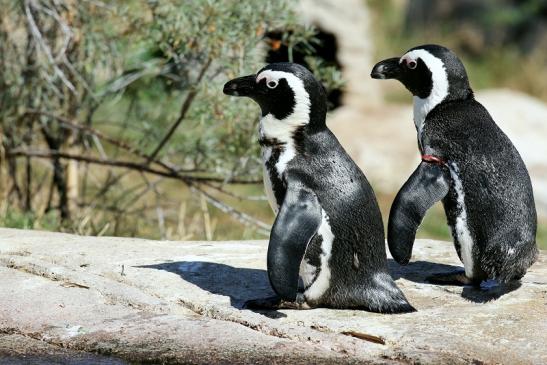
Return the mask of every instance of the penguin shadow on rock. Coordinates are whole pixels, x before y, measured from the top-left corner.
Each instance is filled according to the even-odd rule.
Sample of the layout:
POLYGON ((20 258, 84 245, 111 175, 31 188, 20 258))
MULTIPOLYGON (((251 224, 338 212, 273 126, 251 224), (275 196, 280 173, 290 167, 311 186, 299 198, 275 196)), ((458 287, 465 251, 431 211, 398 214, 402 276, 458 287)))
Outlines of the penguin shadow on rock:
MULTIPOLYGON (((271 288, 266 271, 261 269, 241 268, 219 263, 200 261, 180 261, 176 262, 168 262, 150 265, 137 266, 143 268, 167 271, 178 275, 184 280, 195 285, 209 293, 229 297, 231 306, 238 309, 243 309, 245 303, 249 300, 260 296, 264 297, 271 296, 275 294, 271 288)), ((275 310, 259 310, 255 311, 270 318, 278 318, 285 317, 285 315, 275 310)))
MULTIPOLYGON (((402 278, 417 283, 431 285, 454 285, 454 283, 448 283, 444 284, 431 280, 437 275, 443 275, 448 272, 463 272, 462 268, 458 266, 431 262, 420 260, 411 262, 404 266, 399 264, 394 259, 388 259, 388 265, 389 271, 394 280, 402 278)), ((522 285, 520 281, 513 281, 503 284, 498 283, 493 280, 488 280, 476 285, 464 285, 461 295, 463 298, 476 303, 485 303, 490 301, 499 299, 500 297, 517 289, 522 285)))

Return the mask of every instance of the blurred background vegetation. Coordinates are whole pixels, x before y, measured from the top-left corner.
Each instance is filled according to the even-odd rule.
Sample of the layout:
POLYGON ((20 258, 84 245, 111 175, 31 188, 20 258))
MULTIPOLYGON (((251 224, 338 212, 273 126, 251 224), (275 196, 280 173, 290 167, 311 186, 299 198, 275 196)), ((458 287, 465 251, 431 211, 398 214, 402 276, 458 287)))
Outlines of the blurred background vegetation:
MULTIPOLYGON (((378 31, 374 31, 376 52, 383 55, 391 52, 396 55, 414 45, 430 43, 442 44, 456 51, 463 61, 475 89, 505 87, 521 91, 547 101, 547 4, 545 0, 413 0, 366 0, 373 13, 375 25, 378 31)), ((394 100, 401 100, 407 93, 402 93, 389 95, 394 100)))
MULTIPOLYGON (((332 109, 341 104, 344 81, 341 67, 332 50, 336 45, 332 35, 302 24, 292 0, 248 2, 225 0, 175 1, 133 0, 114 2, 87 0, 1 0, 0 31, 0 125, 2 136, 0 155, 0 226, 54 230, 93 235, 111 235, 171 239, 243 239, 267 237, 273 217, 263 193, 256 127, 258 108, 251 102, 235 102, 222 94, 222 84, 232 77, 256 72, 266 62, 291 60, 306 65, 322 80, 328 92, 332 109)), ((374 37, 377 55, 399 54, 413 45, 433 42, 446 44, 462 55, 475 87, 512 87, 547 101, 546 76, 547 54, 547 6, 545 1, 437 1, 363 0, 374 15, 374 37), (524 65, 525 74, 509 72, 516 63, 524 65)), ((441 208, 436 207, 419 230, 422 237, 449 239, 441 208)), ((377 190, 383 213, 386 218, 394 194, 377 190)), ((408 101, 408 95, 399 87, 387 93, 389 101, 408 101)))
POLYGON ((1 222, 3 226, 59 230, 95 235, 126 235, 173 239, 197 239, 246 238, 267 235, 271 218, 265 204, 261 186, 261 167, 256 140, 257 108, 251 103, 235 104, 222 94, 222 85, 229 78, 254 72, 264 65, 258 51, 271 30, 284 29, 277 39, 270 39, 271 47, 297 51, 328 87, 341 82, 338 72, 330 66, 306 56, 314 51, 315 29, 298 24, 289 0, 255 4, 233 1, 135 1, 113 2, 64 0, 25 0, 21 1, 3 1, 0 33, 1 91, 0 118, 2 131, 1 222))

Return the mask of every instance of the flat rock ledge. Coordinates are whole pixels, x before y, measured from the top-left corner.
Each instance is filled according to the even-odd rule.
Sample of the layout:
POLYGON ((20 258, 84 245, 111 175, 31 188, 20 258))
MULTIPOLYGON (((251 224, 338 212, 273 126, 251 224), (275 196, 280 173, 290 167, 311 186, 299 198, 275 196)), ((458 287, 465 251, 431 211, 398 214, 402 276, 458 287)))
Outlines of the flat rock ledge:
POLYGON ((391 274, 419 312, 408 314, 384 315, 352 310, 317 309, 304 311, 284 310, 258 313, 240 308, 246 300, 272 294, 265 269, 266 241, 198 242, 153 241, 137 239, 84 237, 66 234, 6 229, 0 229, 0 363, 124 364, 128 363, 267 364, 425 363, 474 364, 547 364, 547 264, 544 252, 522 281, 520 289, 497 287, 486 289, 431 285, 424 279, 429 274, 451 270, 461 266, 450 243, 419 239, 415 245, 413 261, 403 268, 390 260, 391 274))

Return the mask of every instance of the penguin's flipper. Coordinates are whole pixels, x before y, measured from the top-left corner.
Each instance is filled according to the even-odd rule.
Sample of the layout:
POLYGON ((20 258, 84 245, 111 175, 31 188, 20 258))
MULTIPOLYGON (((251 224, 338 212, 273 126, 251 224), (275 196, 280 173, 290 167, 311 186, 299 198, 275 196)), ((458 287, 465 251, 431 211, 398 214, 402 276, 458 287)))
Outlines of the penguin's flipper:
POLYGON ((416 232, 427 210, 435 203, 445 197, 449 190, 449 185, 448 170, 445 166, 423 161, 405 183, 398 193, 391 208, 390 213, 388 227, 388 244, 390 252, 394 259, 400 264, 404 265, 408 263, 410 259, 415 238, 416 232))
POLYGON ((309 242, 318 230, 322 219, 321 207, 317 197, 314 192, 299 182, 289 181, 285 197, 271 232, 267 257, 267 264, 270 283, 277 294, 285 301, 295 301, 297 296, 299 273, 299 268, 309 242))

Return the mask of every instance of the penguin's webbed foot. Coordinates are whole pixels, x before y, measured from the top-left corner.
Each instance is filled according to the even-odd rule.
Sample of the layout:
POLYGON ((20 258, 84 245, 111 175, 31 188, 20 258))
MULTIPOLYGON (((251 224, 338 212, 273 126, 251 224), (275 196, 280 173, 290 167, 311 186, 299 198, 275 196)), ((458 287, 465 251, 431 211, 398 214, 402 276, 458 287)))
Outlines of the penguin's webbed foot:
POLYGON ((478 283, 474 280, 469 278, 465 275, 465 271, 461 270, 452 272, 444 273, 433 274, 425 278, 430 283, 438 285, 454 285, 458 286, 473 285, 475 286, 480 285, 480 280, 478 283))
POLYGON ((278 296, 273 296, 264 298, 260 298, 246 301, 244 305, 243 304, 243 309, 260 310, 266 310, 289 309, 309 309, 310 307, 306 302, 303 294, 299 293, 298 292, 296 301, 292 302, 283 300, 278 296))

